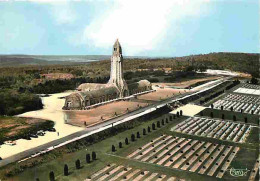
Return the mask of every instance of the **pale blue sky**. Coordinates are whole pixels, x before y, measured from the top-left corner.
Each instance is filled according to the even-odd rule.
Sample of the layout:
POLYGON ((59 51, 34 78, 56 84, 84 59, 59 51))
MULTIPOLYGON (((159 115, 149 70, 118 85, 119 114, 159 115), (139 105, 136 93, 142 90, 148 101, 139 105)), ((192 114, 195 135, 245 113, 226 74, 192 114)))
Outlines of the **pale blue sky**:
POLYGON ((75 2, 69 1, 55 2, 47 0, 40 1, 32 0, 34 1, 18 2, 12 1, 4 2, 0 2, 0 54, 71 55, 94 55, 111 54, 111 48, 117 37, 123 46, 123 54, 131 56, 183 56, 193 54, 201 54, 213 52, 237 52, 260 53, 259 38, 259 0, 253 0, 168 0, 163 1, 161 0, 132 0, 122 1, 116 0, 112 1, 92 0, 75 2))

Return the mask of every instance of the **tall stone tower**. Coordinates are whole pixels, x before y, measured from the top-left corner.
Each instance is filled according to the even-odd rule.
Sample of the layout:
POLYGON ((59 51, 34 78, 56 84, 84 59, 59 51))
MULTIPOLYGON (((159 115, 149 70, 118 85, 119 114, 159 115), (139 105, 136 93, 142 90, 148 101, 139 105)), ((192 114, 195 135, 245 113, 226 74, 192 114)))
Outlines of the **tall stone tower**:
POLYGON ((124 97, 129 95, 129 92, 128 87, 123 77, 123 62, 122 49, 118 39, 117 39, 113 47, 113 53, 111 57, 111 70, 109 84, 113 84, 118 87, 118 88, 120 92, 120 97, 124 97))

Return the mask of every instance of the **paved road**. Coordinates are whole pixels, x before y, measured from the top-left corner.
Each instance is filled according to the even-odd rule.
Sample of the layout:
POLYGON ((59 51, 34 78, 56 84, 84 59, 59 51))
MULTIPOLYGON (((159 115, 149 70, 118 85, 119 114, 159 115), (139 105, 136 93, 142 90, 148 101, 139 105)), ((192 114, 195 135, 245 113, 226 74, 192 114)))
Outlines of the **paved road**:
MULTIPOLYGON (((175 97, 167 99, 168 100, 161 101, 152 105, 142 108, 139 109, 129 113, 109 120, 105 122, 99 124, 92 127, 86 128, 86 129, 56 140, 42 145, 17 154, 0 161, 0 167, 1 167, 10 163, 18 161, 28 157, 38 152, 40 152, 49 148, 51 148, 63 143, 67 142, 70 140, 76 139, 94 131, 107 126, 112 125, 112 123, 117 123, 123 120, 132 116, 137 115, 153 108, 165 106, 166 104, 171 103, 181 98, 195 93, 186 93, 184 94, 175 96, 175 97)), ((219 83, 217 83, 213 85, 217 85, 219 83)))

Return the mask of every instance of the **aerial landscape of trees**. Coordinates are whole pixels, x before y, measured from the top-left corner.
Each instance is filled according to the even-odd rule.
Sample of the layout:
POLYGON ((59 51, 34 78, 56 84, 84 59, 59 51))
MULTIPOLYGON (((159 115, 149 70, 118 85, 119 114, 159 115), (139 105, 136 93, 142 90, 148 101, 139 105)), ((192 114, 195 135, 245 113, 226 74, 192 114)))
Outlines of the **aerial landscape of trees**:
POLYGON ((0 91, 0 115, 8 115, 10 116, 20 114, 24 112, 40 109, 44 108, 43 107, 42 101, 38 95, 35 95, 31 93, 21 93, 17 92, 14 90, 7 90, 5 91, 0 91))
MULTIPOLYGON (((48 64, 44 64, 27 65, 19 64, 19 56, 15 58, 16 64, 11 66, 0 67, 0 115, 14 115, 33 110, 42 108, 41 100, 37 94, 48 94, 62 92, 68 90, 73 90, 79 85, 86 82, 101 83, 105 83, 108 81, 110 72, 110 60, 105 60, 88 63, 81 63, 67 64, 57 63, 52 65, 48 64), (61 73, 73 75, 73 78, 63 79, 49 79, 42 75, 50 73, 61 73)), ((218 69, 244 72, 253 75, 252 83, 257 83, 257 79, 259 76, 259 60, 258 62, 259 54, 236 53, 212 53, 208 54, 194 55, 184 57, 164 58, 126 58, 124 61, 124 76, 128 84, 144 79, 146 79, 152 82, 176 82, 186 78, 197 78, 197 76, 203 76, 202 74, 198 74, 194 71, 204 71, 207 69, 218 69), (170 69, 171 71, 167 73, 163 70, 170 69)), ((1 62, 6 62, 4 56, 1 56, 1 62)), ((34 61, 30 57, 26 62, 34 61)), ((23 58, 21 62, 26 61, 23 58)), ((37 62, 41 62, 37 58, 37 62)))

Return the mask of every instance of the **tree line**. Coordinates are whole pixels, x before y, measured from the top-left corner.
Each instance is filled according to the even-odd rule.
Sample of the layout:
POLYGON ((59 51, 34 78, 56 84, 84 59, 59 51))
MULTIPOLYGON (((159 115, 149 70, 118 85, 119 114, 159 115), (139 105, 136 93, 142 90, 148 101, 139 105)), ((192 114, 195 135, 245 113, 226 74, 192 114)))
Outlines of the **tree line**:
POLYGON ((31 93, 20 93, 14 90, 7 90, 3 91, 0 91, 0 115, 8 115, 10 116, 20 114, 25 112, 35 110, 44 108, 41 100, 39 96, 31 93))

